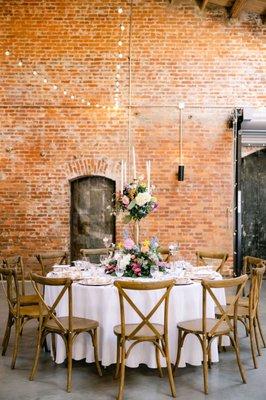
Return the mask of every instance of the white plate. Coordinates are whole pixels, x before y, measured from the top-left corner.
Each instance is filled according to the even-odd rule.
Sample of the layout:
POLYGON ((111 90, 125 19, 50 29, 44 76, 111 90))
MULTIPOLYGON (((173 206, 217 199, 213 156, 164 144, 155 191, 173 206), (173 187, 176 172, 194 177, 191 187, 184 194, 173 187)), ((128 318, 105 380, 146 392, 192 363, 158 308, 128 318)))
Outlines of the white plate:
POLYGON ((185 278, 178 278, 176 279, 175 280, 175 284, 176 286, 183 285, 190 285, 194 283, 191 279, 185 278))
POLYGON ((113 279, 112 278, 108 278, 102 277, 104 278, 98 277, 100 278, 93 278, 83 279, 78 282, 78 284, 84 285, 87 286, 105 286, 109 285, 113 283, 113 279))

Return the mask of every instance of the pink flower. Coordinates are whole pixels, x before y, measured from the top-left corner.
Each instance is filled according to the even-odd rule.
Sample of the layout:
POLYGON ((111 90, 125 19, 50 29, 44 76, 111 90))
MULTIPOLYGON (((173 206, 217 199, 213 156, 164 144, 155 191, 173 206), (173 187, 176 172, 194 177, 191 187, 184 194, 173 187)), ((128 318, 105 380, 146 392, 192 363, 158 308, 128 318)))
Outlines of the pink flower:
POLYGON ((123 195, 122 199, 122 203, 126 206, 130 203, 130 199, 125 195, 123 195))
POLYGON ((131 238, 127 238, 126 240, 125 238, 124 245, 125 249, 130 250, 134 247, 135 243, 134 242, 131 238))

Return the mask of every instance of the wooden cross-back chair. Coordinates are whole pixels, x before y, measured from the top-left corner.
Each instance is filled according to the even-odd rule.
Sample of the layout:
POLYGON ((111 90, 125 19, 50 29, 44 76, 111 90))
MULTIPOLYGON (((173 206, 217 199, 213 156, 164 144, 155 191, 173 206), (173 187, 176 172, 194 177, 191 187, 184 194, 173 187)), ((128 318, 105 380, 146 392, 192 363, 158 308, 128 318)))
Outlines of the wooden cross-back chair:
POLYGON ((241 363, 237 332, 237 318, 238 302, 248 278, 247 274, 240 277, 214 281, 203 280, 202 283, 203 292, 202 303, 202 318, 178 323, 178 348, 176 361, 174 371, 179 364, 181 355, 181 351, 185 340, 188 334, 194 334, 198 339, 202 347, 203 355, 203 366, 204 388, 205 395, 208 393, 208 366, 211 367, 211 345, 214 339, 223 335, 228 336, 235 351, 240 374, 244 384, 246 382, 245 373, 241 363), (236 295, 232 299, 230 307, 222 305, 215 294, 214 290, 221 288, 233 288, 237 287, 236 295), (207 318, 207 294, 212 299, 220 312, 219 318, 207 318), (233 316, 233 322, 231 318, 231 312, 233 316))
POLYGON ((22 330, 24 323, 31 319, 38 319, 40 315, 39 314, 39 309, 38 305, 25 305, 21 304, 21 295, 17 276, 17 272, 15 269, 7 268, 5 265, 5 268, 0 268, 1 281, 2 283, 4 293, 5 293, 8 305, 8 315, 6 327, 4 336, 2 344, 2 355, 5 355, 8 345, 12 326, 15 325, 15 341, 12 358, 11 365, 12 370, 15 366, 16 360, 18 352, 20 336, 21 336, 22 330))
POLYGON ((3 268, 11 268, 16 270, 17 274, 17 278, 21 281, 20 300, 20 305, 31 305, 38 304, 38 296, 34 294, 26 294, 25 275, 25 273, 23 259, 20 255, 18 255, 14 256, 6 257, 3 261, 3 268))
MULTIPOLYGON (((252 272, 254 268, 260 268, 266 266, 266 260, 250 256, 245 256, 243 259, 243 267, 242 272, 243 274, 247 274, 249 276, 249 280, 243 292, 243 297, 241 297, 239 301, 239 305, 245 307, 249 307, 249 292, 251 288, 251 280, 252 272)), ((256 314, 256 319, 255 323, 257 326, 263 345, 265 349, 266 345, 261 325, 260 318, 259 307, 259 303, 258 305, 256 314)), ((227 296, 227 302, 230 302, 231 296, 227 296)), ((249 332, 247 328, 246 330, 247 336, 249 332)), ((244 326, 247 327, 247 325, 244 326)), ((259 352, 260 354, 260 349, 259 352)))
POLYGON ((176 392, 172 372, 169 352, 168 335, 168 313, 169 295, 174 283, 173 279, 159 282, 147 282, 117 281, 113 284, 117 287, 119 295, 121 324, 114 327, 114 332, 117 337, 117 361, 115 377, 120 376, 120 380, 118 400, 122 400, 124 391, 125 369, 126 360, 135 345, 142 342, 149 342, 154 343, 156 354, 157 367, 162 378, 162 371, 160 363, 160 353, 166 360, 169 380, 172 396, 176 398, 176 392), (127 291, 131 290, 135 291, 154 290, 165 290, 161 297, 147 315, 144 315, 139 308, 135 305, 127 291), (126 324, 126 317, 125 302, 129 305, 141 319, 141 322, 134 324, 126 324), (164 306, 164 320, 163 324, 156 324, 151 322, 151 319, 162 303, 164 306), (126 349, 126 342, 132 341, 127 351, 126 349))
POLYGON ((209 263, 214 260, 219 262, 219 264, 215 265, 216 269, 216 272, 222 273, 224 265, 227 260, 229 256, 229 254, 225 252, 218 252, 200 251, 196 251, 197 262, 197 266, 203 266, 212 265, 207 263, 209 263))
POLYGON ((46 277, 47 273, 51 271, 54 264, 59 264, 59 265, 63 264, 68 264, 69 260, 69 252, 67 251, 51 251, 53 252, 48 252, 36 254, 35 256, 41 267, 42 275, 46 277))
POLYGON ((114 251, 112 250, 114 249, 106 248, 96 248, 94 249, 90 248, 88 249, 80 249, 80 253, 82 258, 88 260, 92 262, 99 262, 99 258, 101 255, 105 255, 107 256, 114 251))
MULTIPOLYGON (((257 362, 255 352, 255 344, 256 346, 258 355, 262 355, 261 354, 259 343, 257 330, 259 330, 265 348, 265 344, 259 320, 258 315, 258 311, 260 296, 261 289, 263 276, 265 272, 266 267, 258 262, 259 267, 251 269, 250 280, 250 287, 249 294, 247 298, 241 298, 239 301, 239 305, 237 315, 238 320, 244 324, 246 331, 250 338, 250 344, 254 368, 257 368, 257 362)), ((233 313, 229 311, 229 317, 233 319, 233 313)), ((215 314, 219 317, 221 315, 218 309, 215 314)))
POLYGON ((165 262, 170 262, 173 258, 173 257, 169 249, 170 248, 164 247, 159 247, 158 252, 162 255, 164 263, 165 262))
MULTIPOLYGON (((98 347, 97 330, 99 325, 97 321, 73 316, 72 287, 72 280, 68 278, 48 278, 32 273, 31 274, 31 279, 35 290, 39 298, 39 306, 41 316, 39 322, 38 336, 35 359, 30 376, 30 380, 33 380, 37 370, 41 347, 46 337, 50 332, 53 336, 57 334, 61 336, 66 346, 67 362, 67 391, 70 392, 72 387, 72 349, 75 338, 81 333, 86 332, 91 336, 97 370, 100 376, 102 376, 101 368, 98 359, 98 347), (63 286, 60 290, 52 305, 48 305, 45 301, 43 295, 43 290, 38 286, 63 286), (65 294, 67 294, 68 300, 68 315, 60 317, 56 315, 56 309, 65 294)), ((56 357, 56 349, 53 339, 53 346, 54 360, 56 357)))

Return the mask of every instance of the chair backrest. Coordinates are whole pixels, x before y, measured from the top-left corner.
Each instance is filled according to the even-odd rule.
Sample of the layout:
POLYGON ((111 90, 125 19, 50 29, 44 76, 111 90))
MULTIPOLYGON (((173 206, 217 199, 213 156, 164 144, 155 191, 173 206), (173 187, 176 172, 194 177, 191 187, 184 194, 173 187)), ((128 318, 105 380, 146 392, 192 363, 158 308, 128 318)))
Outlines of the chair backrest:
POLYGON ((25 277, 23 260, 21 256, 17 255, 13 256, 7 257, 3 260, 3 267, 14 269, 16 270, 17 274, 17 279, 20 279, 21 281, 21 294, 24 295, 25 295, 25 277))
POLYGON ((15 316, 19 312, 20 302, 20 296, 19 285, 17 275, 17 271, 14 269, 5 267, 0 269, 1 281, 4 293, 5 293, 9 308, 10 313, 15 316), (5 287, 5 283, 6 281, 6 285, 5 287))
POLYGON ((80 253, 82 258, 90 261, 91 262, 99 262, 99 256, 102 255, 107 255, 111 253, 109 252, 113 250, 109 248, 96 248, 94 249, 90 248, 88 249, 80 249, 80 253))
POLYGON ((54 264, 68 264, 69 258, 69 252, 65 251, 51 251, 53 252, 40 253, 35 255, 38 261, 41 266, 42 275, 46 277, 47 273, 51 271, 54 264))
POLYGON ((260 298, 260 295, 263 277, 266 268, 265 265, 254 268, 253 268, 251 272, 250 282, 249 301, 249 313, 253 318, 256 314, 260 298))
POLYGON ((166 262, 170 262, 173 257, 169 249, 170 248, 164 247, 159 247, 158 251, 163 257, 163 261, 166 262))
POLYGON ((243 274, 251 274, 253 268, 256 268, 266 266, 266 260, 250 256, 245 256, 243 260, 243 274))
POLYGON ((207 294, 209 294, 212 300, 213 300, 221 315, 217 322, 209 333, 211 336, 218 332, 221 324, 225 322, 228 326, 228 330, 232 332, 236 329, 237 321, 237 316, 238 302, 249 276, 246 275, 239 276, 241 277, 219 280, 202 280, 203 293, 202 306, 203 317, 202 318, 202 328, 204 333, 206 333, 207 325, 207 294), (236 293, 231 299, 231 303, 226 305, 222 305, 215 294, 214 290, 221 288, 236 288, 236 293), (233 321, 233 325, 229 316, 229 315, 233 315, 234 316, 233 321))
POLYGON ((69 278, 48 278, 34 273, 30 273, 30 277, 35 291, 39 298, 40 315, 42 315, 44 325, 48 320, 53 320, 60 331, 66 332, 66 328, 62 324, 56 315, 56 308, 62 299, 65 293, 67 292, 68 300, 68 330, 72 331, 73 321, 73 314, 72 291, 72 280, 69 278), (44 286, 63 286, 52 305, 48 305, 45 301, 43 293, 44 293, 44 286))
POLYGON ((141 322, 128 334, 127 332, 127 339, 130 340, 135 337, 142 328, 146 326, 151 330, 158 339, 162 336, 160 334, 154 325, 150 320, 159 308, 161 304, 164 304, 164 333, 167 334, 168 330, 168 313, 169 295, 172 288, 174 284, 174 280, 167 280, 155 282, 149 282, 125 281, 119 281, 119 280, 114 283, 118 290, 120 303, 121 331, 121 336, 125 341, 125 326, 126 322, 125 307, 125 300, 140 318, 141 322), (163 294, 150 311, 147 315, 144 315, 141 310, 137 307, 129 295, 125 290, 146 291, 162 290, 165 289, 163 294))
POLYGON ((212 264, 207 264, 215 261, 219 261, 219 262, 216 266, 216 270, 217 272, 221 272, 225 263, 228 258, 229 254, 225 252, 216 252, 200 251, 196 251, 197 262, 197 266, 201 266, 210 265, 212 264))

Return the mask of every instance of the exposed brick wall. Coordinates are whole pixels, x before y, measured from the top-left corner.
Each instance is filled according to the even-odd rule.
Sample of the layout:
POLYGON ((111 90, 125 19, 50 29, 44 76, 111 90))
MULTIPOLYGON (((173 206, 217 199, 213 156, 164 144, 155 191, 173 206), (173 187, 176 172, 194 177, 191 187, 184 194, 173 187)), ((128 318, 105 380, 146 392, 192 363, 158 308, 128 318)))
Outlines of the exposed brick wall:
MULTIPOLYGON (((66 248, 69 244, 69 179, 85 174, 98 173, 119 180, 119 160, 128 156, 127 109, 67 108, 63 106, 79 106, 82 96, 94 104, 113 105, 114 81, 118 51, 119 23, 123 21, 126 27, 121 64, 122 105, 128 103, 128 27, 129 1, 74 0, 0 1, 1 74, 0 79, 0 105, 7 107, 1 109, 0 186, 1 212, 0 217, 1 255, 19 253, 27 257, 40 250, 66 248), (48 77, 49 81, 60 85, 56 91, 31 73, 34 69, 48 77), (79 98, 72 100, 62 94, 62 86, 79 98), (116 12, 119 4, 126 10, 122 16, 116 12), (23 59, 25 66, 20 67, 13 61, 23 59), (3 56, 6 49, 12 50, 12 57, 3 56), (41 108, 31 106, 51 106, 41 108)), ((266 30, 257 15, 244 15, 241 21, 229 21, 224 8, 217 8, 201 13, 193 0, 175 1, 170 5, 168 0, 138 0, 134 2, 132 49, 132 102, 139 107, 132 109, 132 133, 138 157, 138 169, 144 174, 145 159, 152 159, 152 176, 160 206, 157 212, 142 223, 142 235, 157 235, 163 245, 175 240, 180 241, 182 257, 193 260, 195 251, 200 248, 224 249, 232 253, 232 217, 228 210, 232 207, 233 172, 232 167, 233 135, 226 122, 234 106, 260 106, 265 104, 266 66, 265 46, 266 30), (178 182, 176 178, 178 163, 178 110, 171 108, 143 108, 142 105, 177 105, 183 99, 188 106, 184 112, 184 146, 185 182, 178 182)))

